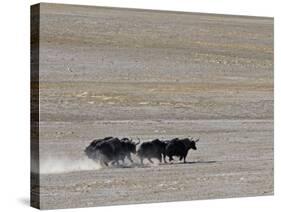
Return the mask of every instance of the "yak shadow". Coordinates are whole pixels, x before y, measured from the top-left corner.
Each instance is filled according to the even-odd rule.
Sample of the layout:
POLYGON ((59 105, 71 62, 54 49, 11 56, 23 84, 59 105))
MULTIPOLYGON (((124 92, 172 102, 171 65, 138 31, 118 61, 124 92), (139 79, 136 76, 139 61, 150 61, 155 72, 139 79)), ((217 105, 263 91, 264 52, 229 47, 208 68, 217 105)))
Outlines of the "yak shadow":
MULTIPOLYGON (((217 161, 193 161, 191 162, 186 162, 186 164, 204 164, 208 164, 217 163, 217 161)), ((185 164, 185 163, 182 162, 182 164, 185 164)))
POLYGON ((166 162, 168 163, 148 164, 143 164, 143 165, 138 163, 130 164, 125 164, 115 165, 109 168, 151 168, 159 165, 162 166, 170 165, 171 166, 176 165, 180 165, 197 164, 210 164, 217 163, 217 161, 192 161, 190 162, 185 162, 187 163, 181 162, 176 162, 172 163, 166 162))
POLYGON ((187 163, 181 162, 176 162, 168 163, 170 162, 159 164, 160 165, 181 165, 196 164, 208 164, 217 163, 217 161, 193 161, 189 162, 185 162, 187 163))
POLYGON ((133 163, 135 164, 131 164, 127 165, 129 164, 125 164, 115 165, 111 167, 113 168, 144 168, 153 167, 149 164, 142 164, 144 165, 137 163, 133 163))

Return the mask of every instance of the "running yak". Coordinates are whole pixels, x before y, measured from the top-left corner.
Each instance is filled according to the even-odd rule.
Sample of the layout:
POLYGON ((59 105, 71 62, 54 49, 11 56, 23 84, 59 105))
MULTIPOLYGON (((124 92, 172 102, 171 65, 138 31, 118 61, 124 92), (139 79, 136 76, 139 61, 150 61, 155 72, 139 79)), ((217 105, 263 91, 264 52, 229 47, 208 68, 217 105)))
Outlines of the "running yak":
POLYGON ((135 143, 131 140, 127 138, 123 138, 121 139, 113 137, 107 137, 103 139, 97 139, 91 142, 91 144, 85 149, 85 153, 88 157, 101 163, 107 166, 110 164, 108 163, 120 165, 119 164, 120 159, 124 164, 126 157, 132 163, 134 162, 133 161, 131 157, 131 153, 136 155, 136 145, 139 143, 135 143))
POLYGON ((165 157, 167 156, 169 157, 169 161, 174 161, 173 156, 175 156, 179 157, 180 162, 183 158, 183 162, 186 163, 186 158, 188 153, 190 149, 197 150, 196 144, 199 140, 200 139, 195 140, 188 138, 184 138, 182 139, 174 139, 171 141, 167 143, 165 150, 165 157))
POLYGON ((165 157, 165 150, 167 143, 158 139, 156 139, 154 140, 142 143, 139 148, 137 152, 137 154, 140 159, 141 164, 143 164, 143 160, 146 158, 148 159, 150 163, 153 163, 152 158, 157 158, 161 164, 162 160, 162 156, 166 164, 165 157))

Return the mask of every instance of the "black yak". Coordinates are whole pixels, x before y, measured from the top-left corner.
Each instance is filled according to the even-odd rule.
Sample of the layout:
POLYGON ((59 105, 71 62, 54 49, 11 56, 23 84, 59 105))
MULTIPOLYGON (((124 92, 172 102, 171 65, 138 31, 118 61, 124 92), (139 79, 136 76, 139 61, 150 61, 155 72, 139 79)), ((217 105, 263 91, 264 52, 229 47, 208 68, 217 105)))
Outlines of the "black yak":
POLYGON ((150 159, 153 158, 157 158, 161 164, 162 160, 162 154, 165 162, 166 162, 165 159, 164 155, 165 153, 165 148, 167 144, 168 143, 158 140, 160 139, 156 139, 154 140, 149 142, 145 142, 141 144, 137 152, 138 157, 139 156, 141 163, 142 165, 145 158, 147 158, 151 164, 152 163, 154 162, 150 159))
POLYGON ((132 163, 134 163, 134 162, 131 157, 131 154, 136 154, 136 147, 139 143, 140 142, 136 143, 132 142, 133 141, 126 138, 122 138, 124 139, 121 139, 121 149, 119 157, 119 160, 122 160, 123 165, 125 161, 125 157, 126 158, 132 163))
POLYGON ((92 159, 95 159, 92 157, 95 157, 94 152, 95 152, 94 150, 97 144, 98 144, 105 141, 114 138, 110 136, 110 137, 101 138, 99 139, 95 139, 91 142, 89 146, 88 145, 84 151, 87 156, 92 159))
POLYGON ((171 141, 167 143, 165 150, 165 156, 167 156, 169 157, 169 161, 171 161, 173 160, 173 156, 178 156, 180 161, 183 159, 184 159, 184 163, 186 163, 186 158, 189 150, 191 149, 195 150, 197 149, 196 144, 199 140, 200 139, 194 140, 187 138, 183 138, 185 139, 174 139, 171 141))
POLYGON ((85 150, 86 155, 90 158, 94 160, 97 160, 108 166, 109 162, 119 165, 119 160, 125 161, 126 156, 133 164, 133 160, 131 158, 131 153, 135 154, 136 152, 136 144, 127 138, 124 138, 120 140, 119 138, 109 137, 105 137, 107 138, 94 140, 85 150))
POLYGON ((115 164, 119 165, 119 158, 121 150, 121 141, 117 138, 112 138, 107 140, 106 140, 95 145, 95 146, 92 151, 92 159, 97 160, 98 160, 107 166, 109 162, 113 162, 115 164))

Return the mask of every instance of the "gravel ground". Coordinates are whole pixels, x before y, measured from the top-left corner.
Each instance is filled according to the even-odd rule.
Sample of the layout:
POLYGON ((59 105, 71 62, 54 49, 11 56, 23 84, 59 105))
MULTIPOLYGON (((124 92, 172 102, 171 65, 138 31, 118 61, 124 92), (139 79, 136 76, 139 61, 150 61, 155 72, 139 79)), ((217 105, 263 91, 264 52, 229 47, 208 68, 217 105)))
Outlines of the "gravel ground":
POLYGON ((165 12, 48 4, 41 4, 40 37, 40 207, 44 209, 109 205, 218 198, 266 195, 273 195, 273 18, 212 15, 206 14, 165 12), (134 157, 135 165, 127 162, 125 166, 104 168, 84 157, 83 150, 92 139, 110 136, 141 138, 142 142, 159 137, 165 139, 184 136, 200 137, 197 151, 190 151, 187 165, 176 161, 172 164, 149 164, 147 160, 145 166, 140 166, 138 158, 134 157))

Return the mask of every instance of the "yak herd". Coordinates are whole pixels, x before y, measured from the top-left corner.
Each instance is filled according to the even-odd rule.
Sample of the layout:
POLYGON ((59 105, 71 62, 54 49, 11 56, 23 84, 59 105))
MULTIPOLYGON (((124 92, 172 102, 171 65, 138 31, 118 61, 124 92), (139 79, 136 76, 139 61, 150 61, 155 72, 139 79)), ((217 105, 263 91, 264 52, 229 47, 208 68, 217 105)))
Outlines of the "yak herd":
POLYGON ((113 165, 119 165, 121 160, 124 165, 126 157, 131 163, 135 163, 130 155, 135 154, 139 157, 142 166, 144 159, 148 159, 149 163, 153 163, 152 158, 158 159, 160 163, 163 161, 167 164, 166 157, 168 157, 170 162, 174 160, 173 156, 179 157, 180 162, 182 159, 184 163, 186 163, 186 159, 189 149, 197 150, 196 143, 200 140, 198 139, 194 140, 193 138, 181 138, 183 139, 176 138, 169 140, 163 140, 155 139, 151 141, 147 141, 141 143, 139 138, 137 144, 131 140, 133 139, 125 138, 120 139, 116 137, 105 137, 105 138, 93 140, 90 144, 84 151, 89 158, 107 166, 110 164, 113 165))

